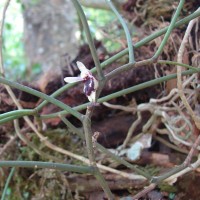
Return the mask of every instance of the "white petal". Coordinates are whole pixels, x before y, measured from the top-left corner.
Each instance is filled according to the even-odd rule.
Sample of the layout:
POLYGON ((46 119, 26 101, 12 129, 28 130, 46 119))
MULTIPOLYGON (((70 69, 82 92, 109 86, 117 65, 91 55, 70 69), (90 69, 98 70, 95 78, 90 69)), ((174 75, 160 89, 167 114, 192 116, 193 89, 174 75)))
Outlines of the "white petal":
POLYGON ((77 65, 79 69, 81 72, 84 71, 88 71, 88 70, 82 62, 78 61, 77 60, 77 65))
POLYGON ((92 75, 90 71, 86 68, 84 64, 78 61, 77 60, 77 65, 78 67, 81 72, 80 77, 84 79, 85 78, 88 76, 91 76, 92 75))
POLYGON ((88 96, 87 96, 89 101, 91 102, 95 102, 96 96, 96 91, 92 91, 90 95, 88 96))
POLYGON ((67 77, 63 79, 65 80, 64 81, 68 83, 72 83, 82 81, 84 80, 80 77, 67 77))
POLYGON ((99 85, 98 82, 95 78, 96 77, 93 77, 94 83, 94 88, 96 91, 99 85))

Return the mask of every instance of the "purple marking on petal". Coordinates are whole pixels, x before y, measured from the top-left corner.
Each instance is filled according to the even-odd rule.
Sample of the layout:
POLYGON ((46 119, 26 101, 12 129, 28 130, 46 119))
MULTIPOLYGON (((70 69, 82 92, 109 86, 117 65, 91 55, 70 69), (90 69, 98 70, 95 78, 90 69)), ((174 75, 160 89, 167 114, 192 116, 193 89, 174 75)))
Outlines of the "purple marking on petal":
POLYGON ((90 96, 91 93, 95 90, 94 87, 94 79, 89 77, 87 77, 84 81, 85 85, 84 83, 84 89, 83 90, 86 95, 86 96, 90 96))

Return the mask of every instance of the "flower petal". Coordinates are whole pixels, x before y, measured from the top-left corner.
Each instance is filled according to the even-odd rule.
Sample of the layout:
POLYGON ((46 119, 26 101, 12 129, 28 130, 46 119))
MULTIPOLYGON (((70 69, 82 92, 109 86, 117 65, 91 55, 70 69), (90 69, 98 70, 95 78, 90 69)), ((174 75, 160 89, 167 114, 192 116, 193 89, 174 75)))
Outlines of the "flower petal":
POLYGON ((96 91, 99 85, 98 82, 95 77, 93 77, 94 83, 94 88, 96 91))
POLYGON ((70 83, 79 82, 84 80, 80 77, 65 77, 64 80, 65 82, 70 83))
POLYGON ((89 71, 82 62, 78 61, 77 60, 77 65, 79 69, 81 72, 84 71, 89 71))
POLYGON ((82 77, 84 79, 89 76, 92 76, 91 72, 86 68, 84 64, 78 61, 77 60, 77 65, 79 69, 81 72, 80 77, 82 77))
POLYGON ((96 98, 96 91, 92 91, 90 95, 88 96, 87 96, 89 101, 91 102, 95 102, 96 98))

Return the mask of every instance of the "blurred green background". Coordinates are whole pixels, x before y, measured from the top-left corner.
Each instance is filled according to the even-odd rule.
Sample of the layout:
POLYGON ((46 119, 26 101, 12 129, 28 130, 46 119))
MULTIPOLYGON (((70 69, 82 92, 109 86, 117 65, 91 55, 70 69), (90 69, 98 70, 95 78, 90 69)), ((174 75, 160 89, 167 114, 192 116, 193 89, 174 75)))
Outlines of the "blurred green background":
MULTIPOLYGON (((3 52, 4 64, 6 72, 6 77, 15 80, 29 80, 27 76, 26 68, 27 64, 27 60, 25 55, 23 43, 23 14, 22 16, 23 6, 19 0, 12 0, 7 10, 3 35, 3 52)), ((87 17, 91 32, 97 40, 101 40, 106 48, 108 52, 116 52, 121 48, 121 44, 116 40, 119 36, 124 34, 122 30, 119 28, 118 23, 115 16, 112 12, 105 10, 96 9, 88 8, 84 8, 84 11, 87 17)), ((32 75, 41 73, 41 69, 40 65, 35 64, 32 68, 32 75)), ((1 11, 2 10, 4 2, 0 2, 1 11)), ((82 45, 86 41, 80 41, 82 45)))

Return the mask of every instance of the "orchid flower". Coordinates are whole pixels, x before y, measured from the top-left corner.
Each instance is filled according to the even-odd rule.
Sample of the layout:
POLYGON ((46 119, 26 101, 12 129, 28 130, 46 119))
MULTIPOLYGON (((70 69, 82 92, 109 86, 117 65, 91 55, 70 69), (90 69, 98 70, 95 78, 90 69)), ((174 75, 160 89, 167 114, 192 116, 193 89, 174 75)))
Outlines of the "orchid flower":
POLYGON ((68 83, 80 82, 80 81, 84 82, 84 87, 83 91, 88 98, 90 102, 95 102, 96 98, 96 91, 98 87, 98 82, 92 74, 85 66, 84 64, 78 61, 77 60, 77 65, 81 73, 80 76, 76 77, 66 77, 65 76, 64 81, 68 83))

